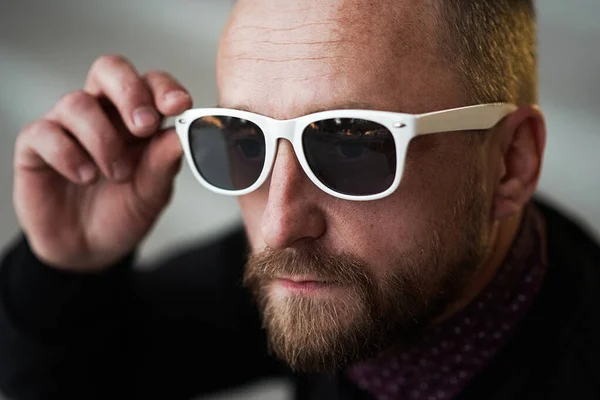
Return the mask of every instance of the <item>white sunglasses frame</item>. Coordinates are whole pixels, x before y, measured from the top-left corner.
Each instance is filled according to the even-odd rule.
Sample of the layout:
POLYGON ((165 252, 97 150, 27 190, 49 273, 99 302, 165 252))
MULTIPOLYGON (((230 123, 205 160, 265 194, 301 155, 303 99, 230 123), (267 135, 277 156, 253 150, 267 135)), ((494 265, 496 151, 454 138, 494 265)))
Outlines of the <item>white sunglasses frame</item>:
POLYGON ((318 112, 287 120, 279 120, 266 116, 241 110, 225 108, 197 108, 186 110, 175 119, 175 127, 182 146, 187 163, 196 179, 208 190, 222 195, 239 196, 253 192, 265 183, 274 165, 278 139, 286 139, 291 142, 297 158, 304 172, 317 187, 332 196, 346 200, 365 201, 381 199, 393 193, 398 187, 403 176, 405 160, 409 142, 417 136, 445 132, 479 130, 487 130, 493 127, 505 117, 515 111, 519 107, 509 103, 491 103, 444 110, 422 114, 408 114, 375 110, 343 109, 318 112), (317 120, 347 118, 370 120, 387 128, 392 134, 396 149, 396 173, 392 185, 385 191, 371 195, 350 195, 334 191, 321 182, 312 171, 307 162, 302 145, 302 135, 306 127, 317 120), (262 131, 265 137, 265 162, 260 176, 252 186, 242 190, 228 190, 215 187, 204 179, 193 161, 189 139, 189 128, 194 121, 205 116, 227 116, 240 118, 255 123, 262 131))

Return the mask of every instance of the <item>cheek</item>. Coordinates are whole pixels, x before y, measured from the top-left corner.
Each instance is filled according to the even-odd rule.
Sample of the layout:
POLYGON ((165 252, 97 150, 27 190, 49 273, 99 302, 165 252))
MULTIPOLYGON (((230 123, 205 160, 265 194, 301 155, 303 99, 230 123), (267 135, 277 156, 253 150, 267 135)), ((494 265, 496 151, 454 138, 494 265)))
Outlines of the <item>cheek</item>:
POLYGON ((259 251, 265 247, 264 241, 262 238, 262 218, 266 204, 266 199, 258 192, 238 197, 238 203, 241 211, 241 215, 250 244, 253 252, 259 251))
POLYGON ((436 250, 434 245, 437 239, 450 247, 459 242, 460 233, 455 214, 459 202, 464 190, 462 179, 455 168, 433 168, 437 161, 430 159, 417 163, 414 158, 407 166, 403 180, 398 190, 389 197, 373 202, 340 204, 334 209, 330 210, 330 232, 335 232, 335 238, 331 239, 337 251, 348 251, 362 258, 374 268, 373 274, 381 276, 396 266, 400 257, 417 257, 423 250, 433 257, 436 250))
POLYGON ((331 212, 329 228, 329 241, 336 251, 348 252, 362 259, 373 268, 372 273, 379 278, 388 273, 397 263, 399 257, 415 251, 415 239, 431 233, 429 218, 423 218, 425 205, 402 196, 393 195, 376 202, 341 205, 331 212))

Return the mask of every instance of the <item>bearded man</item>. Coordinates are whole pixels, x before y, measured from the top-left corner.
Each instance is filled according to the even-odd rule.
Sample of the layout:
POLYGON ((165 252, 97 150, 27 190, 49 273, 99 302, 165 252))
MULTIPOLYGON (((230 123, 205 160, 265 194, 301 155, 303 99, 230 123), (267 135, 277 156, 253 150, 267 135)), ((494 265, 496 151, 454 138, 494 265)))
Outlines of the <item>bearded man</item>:
POLYGON ((23 232, 6 250, 1 269, 0 340, 0 384, 14 399, 186 399, 270 377, 288 377, 297 399, 596 399, 600 397, 599 248, 582 228, 534 197, 541 171, 546 135, 543 113, 537 105, 535 15, 531 0, 332 0, 310 1, 238 0, 222 33, 217 60, 218 99, 214 108, 193 108, 189 92, 165 71, 138 72, 125 56, 101 56, 92 66, 83 88, 62 98, 52 110, 23 129, 15 146, 14 200, 23 232), (153 270, 134 269, 136 251, 168 203, 182 159, 205 188, 224 195, 237 195, 244 226, 208 243, 174 255, 153 270), (175 128, 163 129, 163 118, 175 117, 175 128))

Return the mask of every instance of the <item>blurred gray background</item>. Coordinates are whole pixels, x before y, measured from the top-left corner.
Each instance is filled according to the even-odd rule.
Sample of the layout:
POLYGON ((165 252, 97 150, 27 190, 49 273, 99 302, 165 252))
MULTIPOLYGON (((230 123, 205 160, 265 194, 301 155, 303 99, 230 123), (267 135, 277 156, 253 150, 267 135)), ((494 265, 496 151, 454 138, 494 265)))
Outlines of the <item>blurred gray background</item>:
MULTIPOLYGON (((2 248, 19 230, 12 203, 12 162, 15 137, 24 125, 46 113, 63 93, 82 87, 88 67, 99 56, 106 53, 120 53, 132 60, 140 70, 163 69, 172 73, 192 92, 196 106, 211 106, 215 101, 214 64, 217 42, 233 0, 108 0, 98 1, 52 0, 0 0, 0 244, 2 248)), ((538 3, 539 29, 541 107, 545 111, 549 134, 544 168, 539 191, 551 199, 560 207, 585 223, 596 236, 600 238, 600 106, 600 0, 543 0, 538 3)), ((199 186, 185 165, 178 178, 174 199, 141 249, 142 260, 154 259, 189 243, 203 241, 239 222, 236 200, 214 195, 199 186)), ((286 399, 286 383, 268 383, 238 392, 224 394, 218 398, 286 399)))

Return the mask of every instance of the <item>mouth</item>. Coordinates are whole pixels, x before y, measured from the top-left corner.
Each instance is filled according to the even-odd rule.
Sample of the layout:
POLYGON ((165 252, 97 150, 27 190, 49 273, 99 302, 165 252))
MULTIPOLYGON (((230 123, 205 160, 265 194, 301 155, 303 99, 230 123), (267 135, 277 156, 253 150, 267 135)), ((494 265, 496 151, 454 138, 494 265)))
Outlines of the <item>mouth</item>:
POLYGON ((276 286, 287 291, 297 293, 311 293, 321 291, 332 288, 335 284, 335 282, 311 277, 276 277, 273 282, 276 286))

